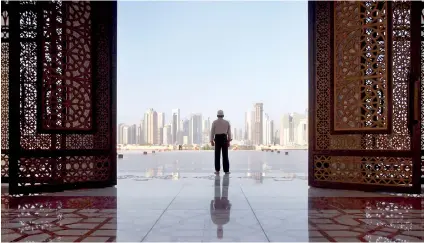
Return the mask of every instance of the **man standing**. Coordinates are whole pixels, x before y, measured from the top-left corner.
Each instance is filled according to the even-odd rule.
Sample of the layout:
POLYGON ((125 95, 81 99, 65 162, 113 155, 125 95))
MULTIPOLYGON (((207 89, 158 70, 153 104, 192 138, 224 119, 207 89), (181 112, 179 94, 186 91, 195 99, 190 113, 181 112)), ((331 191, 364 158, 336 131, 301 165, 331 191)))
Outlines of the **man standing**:
POLYGON ((229 166, 228 149, 230 141, 232 140, 231 135, 231 130, 230 123, 226 120, 223 119, 225 113, 220 109, 217 113, 218 119, 213 122, 211 128, 210 141, 212 146, 215 146, 215 174, 219 175, 220 169, 220 159, 221 151, 222 149, 223 163, 223 169, 225 174, 229 174, 229 166))

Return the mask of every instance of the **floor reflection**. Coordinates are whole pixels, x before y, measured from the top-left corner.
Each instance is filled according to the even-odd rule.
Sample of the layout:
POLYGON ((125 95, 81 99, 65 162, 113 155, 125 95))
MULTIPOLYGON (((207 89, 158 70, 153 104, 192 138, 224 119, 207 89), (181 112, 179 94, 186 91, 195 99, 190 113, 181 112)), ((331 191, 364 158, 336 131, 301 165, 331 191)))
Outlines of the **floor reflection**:
POLYGON ((116 241, 116 230, 117 205, 116 194, 116 188, 110 188, 109 193, 113 193, 108 196, 35 196, 15 197, 1 196, 8 199, 2 201, 1 224, 2 242, 18 241, 33 242, 52 241, 56 242, 101 241, 116 241))
POLYGON ((424 212, 422 206, 422 198, 412 197, 309 197, 309 206, 308 210, 309 226, 309 241, 318 241, 323 239, 334 242, 362 241, 363 242, 422 242, 424 239, 424 212))
POLYGON ((228 197, 229 183, 229 175, 227 174, 223 176, 223 182, 221 188, 221 177, 216 175, 214 182, 214 198, 215 199, 211 200, 210 207, 211 219, 214 224, 217 225, 217 238, 222 240, 224 233, 223 226, 229 222, 230 218, 231 204, 228 197))
POLYGON ((75 191, 68 193, 60 193, 20 197, 10 197, 6 194, 2 195, 1 230, 3 242, 17 241, 36 242, 48 241, 73 242, 84 241, 111 242, 157 241, 164 242, 178 241, 215 242, 263 242, 267 241, 276 242, 344 242, 353 241, 374 242, 378 241, 403 242, 424 242, 424 214, 422 197, 392 196, 385 194, 373 194, 357 192, 347 192, 299 187, 300 183, 268 180, 261 184, 253 183, 251 179, 232 174, 221 176, 173 181, 169 180, 156 180, 118 185, 120 205, 117 204, 117 188, 75 191), (287 183, 293 186, 297 193, 287 190, 281 195, 282 188, 288 188, 287 183), (131 193, 121 193, 128 191, 127 187, 131 187, 131 193))

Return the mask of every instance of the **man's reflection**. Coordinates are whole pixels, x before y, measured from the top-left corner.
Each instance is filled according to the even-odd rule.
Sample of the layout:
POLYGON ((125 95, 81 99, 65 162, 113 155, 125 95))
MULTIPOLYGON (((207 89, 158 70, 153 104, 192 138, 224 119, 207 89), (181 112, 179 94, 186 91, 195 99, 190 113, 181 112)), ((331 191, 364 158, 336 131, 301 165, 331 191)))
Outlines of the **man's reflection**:
POLYGON ((229 175, 225 174, 223 178, 222 194, 221 191, 221 180, 220 176, 215 176, 214 189, 214 200, 211 201, 210 208, 212 222, 217 225, 217 237, 221 239, 223 236, 223 226, 229 222, 230 218, 230 213, 231 205, 228 199, 229 175))

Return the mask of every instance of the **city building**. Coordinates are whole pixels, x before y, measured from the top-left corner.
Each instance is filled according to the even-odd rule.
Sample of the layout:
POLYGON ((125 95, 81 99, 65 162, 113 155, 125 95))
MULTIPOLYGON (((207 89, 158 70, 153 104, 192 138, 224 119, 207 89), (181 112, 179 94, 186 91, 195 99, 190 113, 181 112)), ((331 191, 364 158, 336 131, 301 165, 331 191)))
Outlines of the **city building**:
POLYGON ((253 139, 254 145, 259 145, 263 143, 263 103, 258 103, 254 104, 254 135, 253 139))
POLYGON ((158 121, 157 112, 152 109, 148 109, 150 110, 147 110, 144 116, 144 136, 146 144, 158 144, 158 121))
POLYGON ((125 124, 122 128, 122 144, 127 145, 128 143, 128 128, 130 128, 126 125, 125 124))
POLYGON ((210 136, 211 122, 209 116, 208 118, 203 120, 202 127, 203 133, 202 138, 203 144, 208 144, 210 141, 210 136))
POLYGON ((307 118, 301 118, 297 127, 297 144, 300 145, 305 146, 303 145, 308 145, 308 123, 307 118))
POLYGON ((180 139, 179 141, 180 131, 180 126, 181 128, 180 121, 180 109, 173 109, 172 112, 171 116, 172 122, 171 120, 172 130, 172 144, 181 144, 180 139))
MULTIPOLYGON (((299 139, 299 130, 298 132, 300 121, 302 120, 304 121, 306 125, 305 125, 307 128, 307 120, 305 116, 305 115, 297 113, 290 113, 288 114, 284 114, 281 121, 280 140, 280 145, 290 146, 297 145, 298 145, 299 139)), ((307 139, 304 140, 307 141, 307 139)))
POLYGON ((117 139, 117 143, 119 144, 123 144, 123 129, 126 125, 124 123, 120 123, 118 126, 117 139))
POLYGON ((202 115, 199 113, 195 114, 192 114, 190 119, 189 128, 189 144, 202 144, 202 115))
POLYGON ((181 123, 182 124, 182 128, 181 133, 183 137, 185 136, 189 137, 190 124, 190 120, 188 119, 183 119, 181 123))
POLYGON ((271 120, 269 122, 269 144, 275 144, 275 140, 274 127, 274 122, 275 121, 271 120))
POLYGON ((142 119, 137 127, 137 144, 141 145, 144 144, 143 129, 143 123, 144 123, 142 119))
POLYGON ((164 145, 168 145, 172 144, 172 125, 170 124, 168 124, 164 126, 162 132, 163 130, 163 143, 164 145))
POLYGON ((265 113, 263 119, 263 140, 262 140, 264 145, 270 145, 272 142, 272 136, 271 125, 271 121, 268 114, 265 113))
POLYGON ((134 124, 130 126, 129 125, 128 132, 128 144, 135 145, 133 144, 137 144, 137 126, 138 125, 134 124))
POLYGON ((157 124, 158 129, 158 133, 157 138, 158 144, 163 144, 163 128, 165 124, 165 113, 161 112, 159 112, 157 113, 158 121, 158 126, 157 124))
POLYGON ((254 127, 255 121, 255 111, 251 109, 245 113, 245 135, 244 139, 246 140, 246 144, 249 145, 253 145, 253 141, 255 136, 255 125, 254 127))

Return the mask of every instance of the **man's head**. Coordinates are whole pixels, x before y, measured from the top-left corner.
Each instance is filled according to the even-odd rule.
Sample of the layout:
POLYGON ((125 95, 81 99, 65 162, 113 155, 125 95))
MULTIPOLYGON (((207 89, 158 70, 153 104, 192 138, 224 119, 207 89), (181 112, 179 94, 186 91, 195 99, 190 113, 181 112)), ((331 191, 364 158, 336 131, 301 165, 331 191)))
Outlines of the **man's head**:
POLYGON ((222 110, 218 110, 217 115, 218 118, 223 118, 224 116, 224 112, 222 110))

